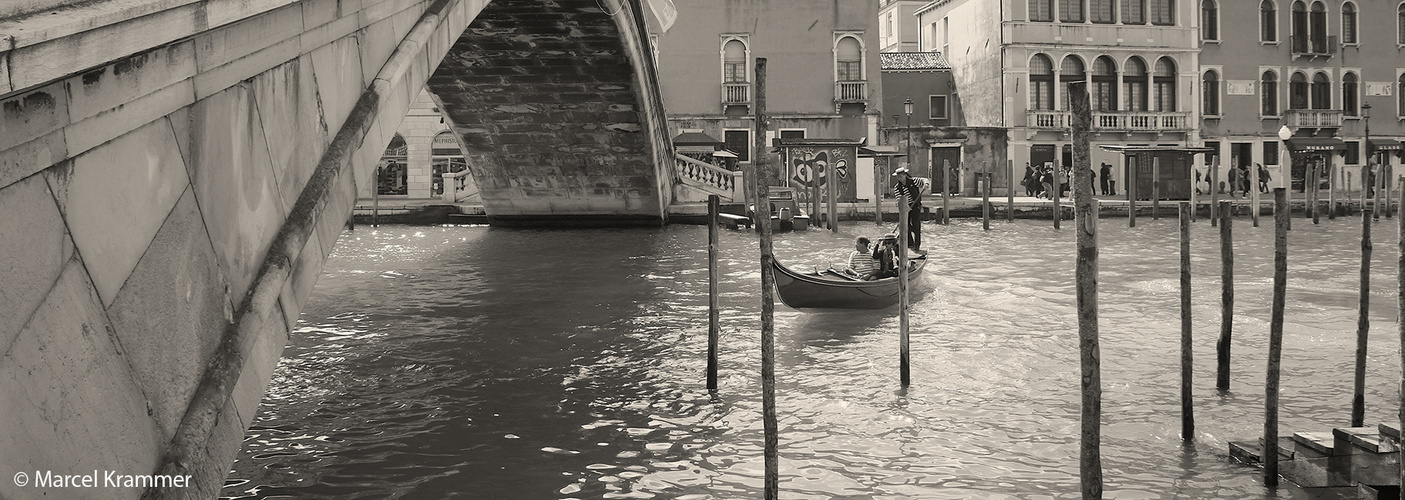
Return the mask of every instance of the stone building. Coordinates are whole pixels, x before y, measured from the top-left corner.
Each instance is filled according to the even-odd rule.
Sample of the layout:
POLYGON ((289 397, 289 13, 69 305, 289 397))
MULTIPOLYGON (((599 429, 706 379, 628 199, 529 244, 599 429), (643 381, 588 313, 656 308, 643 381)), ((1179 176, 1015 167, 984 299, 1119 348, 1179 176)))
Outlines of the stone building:
POLYGON ((1371 141, 1379 153, 1375 162, 1400 166, 1400 143, 1405 135, 1405 3, 1401 0, 1198 0, 1201 55, 1198 80, 1202 89, 1200 130, 1206 145, 1217 149, 1223 165, 1246 166, 1265 164, 1277 184, 1289 172, 1293 190, 1303 189, 1307 162, 1329 163, 1335 167, 1336 185, 1360 189, 1360 169, 1367 157, 1366 127, 1369 121, 1371 141), (1279 138, 1279 132, 1285 125, 1294 136, 1286 143, 1279 138), (1290 168, 1289 149, 1296 150, 1290 168))
MULTIPOLYGON (((883 97, 879 82, 877 0, 844 1, 792 0, 773 2, 715 2, 704 0, 676 0, 677 21, 665 32, 653 18, 649 21, 671 137, 697 131, 722 140, 744 166, 756 156, 754 136, 755 62, 760 56, 768 59, 766 112, 769 117, 768 138, 811 138, 864 139, 876 145, 883 97)), ((793 165, 779 172, 786 179, 796 175, 793 165)))
MULTIPOLYGON (((916 11, 920 26, 932 26, 932 36, 923 38, 922 50, 943 52, 951 64, 956 87, 964 93, 961 102, 966 125, 980 129, 1008 131, 1007 156, 1017 178, 1022 177, 1025 164, 1064 165, 1072 162, 1069 107, 1065 84, 1086 81, 1093 113, 1092 139, 1095 144, 1124 145, 1197 145, 1199 48, 1196 24, 1198 9, 1190 0, 935 0, 916 11)), ((1122 156, 1093 147, 1091 160, 1094 170, 1104 163, 1111 165, 1118 186, 1122 186, 1124 162, 1122 156)), ((1172 165, 1169 171, 1189 173, 1190 165, 1172 165)))
MULTIPOLYGON (((428 92, 421 91, 398 128, 380 161, 377 185, 382 200, 440 198, 445 189, 443 172, 466 172, 468 168, 457 138, 446 123, 438 107, 428 92)), ((462 180, 468 185, 459 189, 458 201, 471 203, 478 198, 472 175, 464 175, 462 180)), ((360 198, 372 198, 371 186, 358 186, 360 198)))
POLYGON ((881 52, 915 52, 920 50, 921 44, 921 38, 925 35, 930 36, 930 27, 925 31, 919 27, 915 11, 926 4, 929 0, 879 0, 879 47, 881 52))

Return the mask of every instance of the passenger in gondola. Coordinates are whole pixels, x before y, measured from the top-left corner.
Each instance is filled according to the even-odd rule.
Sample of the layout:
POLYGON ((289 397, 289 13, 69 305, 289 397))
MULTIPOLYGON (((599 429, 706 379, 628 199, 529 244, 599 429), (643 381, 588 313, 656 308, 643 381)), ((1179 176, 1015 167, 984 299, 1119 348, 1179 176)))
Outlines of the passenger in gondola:
POLYGON ((898 239, 896 235, 889 234, 884 236, 882 240, 875 246, 871 257, 877 266, 877 268, 873 274, 873 279, 879 279, 891 277, 896 277, 898 274, 898 259, 897 255, 898 239))
POLYGON ((870 244, 870 240, 865 237, 858 237, 855 242, 855 250, 851 252, 848 263, 849 267, 847 274, 853 278, 861 280, 872 280, 878 268, 878 264, 872 255, 873 251, 870 244))

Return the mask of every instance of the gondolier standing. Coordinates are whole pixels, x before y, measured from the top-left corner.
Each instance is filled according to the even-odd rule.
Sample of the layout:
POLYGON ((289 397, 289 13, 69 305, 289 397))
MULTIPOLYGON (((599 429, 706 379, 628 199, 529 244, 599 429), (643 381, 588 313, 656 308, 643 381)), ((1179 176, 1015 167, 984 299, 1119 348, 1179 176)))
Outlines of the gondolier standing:
POLYGON ((920 249, 921 238, 920 227, 922 208, 921 201, 922 191, 921 184, 911 177, 907 167, 901 167, 895 170, 893 176, 897 178, 897 183, 894 187, 894 193, 899 196, 907 196, 909 214, 908 215, 909 248, 915 251, 920 249))

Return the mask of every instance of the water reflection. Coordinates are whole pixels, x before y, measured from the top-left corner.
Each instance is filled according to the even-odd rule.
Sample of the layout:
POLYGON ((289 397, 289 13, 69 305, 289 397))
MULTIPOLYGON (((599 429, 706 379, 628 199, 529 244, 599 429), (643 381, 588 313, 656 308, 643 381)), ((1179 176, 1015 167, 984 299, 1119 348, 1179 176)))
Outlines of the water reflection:
MULTIPOLYGON (((659 230, 519 231, 472 227, 362 229, 343 236, 291 340, 224 493, 235 498, 754 498, 760 495, 759 279, 756 238, 748 233, 722 233, 721 387, 715 399, 704 390, 707 300, 705 227, 673 226, 659 230)), ((983 232, 978 221, 954 221, 951 227, 924 227, 933 261, 915 286, 928 290, 912 304, 913 387, 898 391, 896 311, 796 311, 777 305, 777 367, 784 498, 1060 498, 1078 493, 1078 355, 1073 283, 1073 230, 1055 231, 1039 221, 1020 221, 983 232)), ((1236 315, 1231 392, 1214 393, 1214 344, 1219 331, 1219 231, 1202 222, 1193 228, 1196 443, 1183 447, 1180 433, 1178 255, 1174 221, 1140 221, 1136 229, 1105 218, 1101 228, 1100 292, 1104 403, 1103 460, 1108 498, 1300 498, 1295 488, 1266 492, 1253 470, 1227 462, 1227 442, 1259 434, 1272 260, 1272 229, 1236 224, 1236 315)), ((1284 363, 1282 430, 1321 430, 1348 420, 1354 343, 1359 223, 1348 218, 1293 230, 1284 363)), ((1367 422, 1393 419, 1399 365, 1394 337, 1394 232, 1378 225, 1367 422)), ((854 223, 837 235, 819 231, 786 234, 775 243, 778 258, 801 267, 843 261, 854 235, 876 235, 878 227, 854 223)))

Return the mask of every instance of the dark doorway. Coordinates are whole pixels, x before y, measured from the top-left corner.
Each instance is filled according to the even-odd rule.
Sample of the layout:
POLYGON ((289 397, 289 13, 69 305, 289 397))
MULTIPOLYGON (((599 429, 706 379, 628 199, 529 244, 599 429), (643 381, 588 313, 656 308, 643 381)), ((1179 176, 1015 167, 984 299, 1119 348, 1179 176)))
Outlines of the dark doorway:
POLYGON ((943 165, 949 165, 949 170, 945 175, 949 176, 948 192, 952 194, 959 194, 961 190, 961 181, 960 177, 961 165, 961 147, 935 147, 931 149, 932 159, 932 194, 940 193, 939 189, 943 184, 944 180, 943 165))

